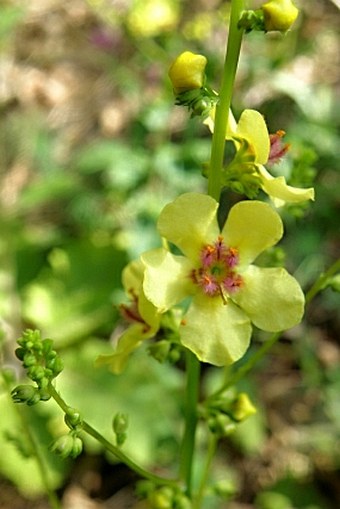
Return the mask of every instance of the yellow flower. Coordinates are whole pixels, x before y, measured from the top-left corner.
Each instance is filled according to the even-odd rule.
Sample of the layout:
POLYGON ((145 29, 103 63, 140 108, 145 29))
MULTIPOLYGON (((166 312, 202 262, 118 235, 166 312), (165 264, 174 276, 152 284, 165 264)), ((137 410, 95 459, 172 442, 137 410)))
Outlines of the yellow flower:
POLYGON ((271 0, 261 6, 264 17, 264 25, 265 31, 277 31, 286 32, 292 25, 296 19, 298 15, 299 11, 291 0, 271 0))
POLYGON ((108 365, 111 371, 116 374, 121 373, 124 369, 130 355, 144 340, 151 338, 157 333, 160 325, 160 316, 154 305, 146 299, 142 287, 144 272, 144 267, 140 260, 134 260, 125 267, 122 274, 123 285, 130 300, 130 305, 121 305, 121 313, 125 319, 130 325, 118 339, 113 354, 101 354, 96 360, 96 366, 108 365))
POLYGON ((187 91, 201 88, 204 84, 205 78, 205 68, 208 60, 203 55, 195 54, 189 51, 185 51, 178 56, 172 64, 169 70, 169 77, 172 83, 175 93, 178 94, 187 91))
MULTIPOLYGON (((263 116, 256 110, 247 109, 242 112, 238 124, 230 111, 229 116, 226 139, 233 141, 238 152, 243 154, 237 160, 237 164, 240 164, 241 172, 244 168, 248 169, 258 181, 260 186, 264 192, 270 196, 276 206, 281 206, 286 202, 297 203, 308 200, 314 200, 314 188, 303 189, 289 186, 283 176, 273 177, 263 165, 271 163, 271 139, 263 116)), ((212 111, 210 117, 204 122, 213 133, 214 127, 214 111, 212 111)), ((277 147, 274 147, 273 154, 273 159, 277 154, 277 147)), ((227 174, 228 166, 225 170, 227 174)), ((282 132, 276 136, 282 135, 282 132)))
POLYGON ((300 322, 304 307, 304 296, 298 282, 282 268, 260 268, 251 263, 264 250, 276 244, 283 234, 283 226, 279 215, 268 204, 258 201, 242 201, 233 206, 221 231, 218 225, 217 214, 218 204, 211 196, 195 193, 183 194, 164 208, 159 217, 158 228, 161 235, 181 250, 182 255, 174 255, 164 248, 155 249, 142 254, 141 259, 145 267, 143 289, 146 298, 162 313, 191 296, 191 302, 179 328, 180 342, 195 353, 200 360, 219 366, 231 364, 243 356, 249 345, 251 334, 251 322, 262 330, 274 332, 290 328, 300 322))

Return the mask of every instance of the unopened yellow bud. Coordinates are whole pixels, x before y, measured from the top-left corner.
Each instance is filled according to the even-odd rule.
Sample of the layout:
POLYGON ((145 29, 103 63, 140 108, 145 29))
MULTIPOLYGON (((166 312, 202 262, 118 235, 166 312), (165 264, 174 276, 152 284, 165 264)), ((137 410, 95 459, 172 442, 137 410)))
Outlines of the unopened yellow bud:
POLYGON ((246 393, 240 393, 237 397, 233 403, 231 412, 232 416, 235 420, 239 422, 244 420, 252 415, 256 413, 256 409, 250 400, 246 393))
POLYGON ((180 94, 178 93, 200 88, 204 85, 205 77, 205 69, 207 62, 207 60, 205 56, 186 51, 178 56, 171 66, 168 73, 174 89, 175 93, 180 94))
POLYGON ((299 12, 297 8, 291 0, 270 0, 270 1, 262 5, 262 9, 264 17, 264 26, 266 31, 279 31, 284 32, 288 30, 292 25, 296 19, 299 12))

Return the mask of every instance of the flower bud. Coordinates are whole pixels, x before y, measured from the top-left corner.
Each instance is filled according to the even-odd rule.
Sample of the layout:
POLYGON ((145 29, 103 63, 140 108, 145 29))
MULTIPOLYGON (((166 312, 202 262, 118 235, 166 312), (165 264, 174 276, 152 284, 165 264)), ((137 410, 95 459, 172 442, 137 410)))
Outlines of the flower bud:
POLYGON ((37 366, 33 366, 28 369, 27 374, 32 380, 38 383, 40 381, 45 377, 45 370, 42 366, 38 365, 37 366))
POLYGON ((47 388, 45 387, 39 389, 40 399, 42 401, 47 401, 52 398, 47 388))
POLYGON ((65 413, 64 419, 65 423, 70 429, 74 429, 76 427, 81 425, 82 424, 82 420, 80 412, 78 410, 71 407, 68 407, 67 413, 65 413))
POLYGON ((83 447, 82 440, 77 436, 74 435, 70 434, 63 435, 57 438, 53 443, 51 447, 51 450, 59 455, 65 459, 69 457, 75 458, 81 454, 83 447))
POLYGON ((167 487, 162 487, 151 493, 149 499, 152 509, 172 509, 173 505, 173 491, 171 488, 167 487))
POLYGON ((220 413, 208 419, 208 424, 210 431, 219 437, 223 437, 228 436, 234 432, 236 427, 235 423, 225 414, 220 413))
POLYGON ((24 356, 23 361, 23 366, 26 368, 28 368, 35 365, 37 362, 35 355, 30 353, 26 353, 24 356))
POLYGON ((261 8, 264 16, 264 25, 265 31, 279 31, 284 32, 288 30, 292 25, 296 19, 298 15, 298 10, 291 0, 271 0, 264 4, 263 4, 261 8))
POLYGON ((42 352, 45 354, 47 354, 53 351, 53 340, 49 339, 46 339, 42 340, 42 352))
POLYGON ((11 394, 12 398, 15 403, 25 403, 30 406, 35 404, 40 401, 40 395, 39 390, 35 387, 31 385, 26 385, 22 384, 24 385, 19 385, 12 390, 11 394))
POLYGON ((188 497, 187 497, 182 493, 177 493, 174 497, 173 503, 173 507, 174 507, 177 509, 191 509, 192 506, 190 501, 188 497))
POLYGON ((234 420, 239 422, 244 420, 256 413, 256 409, 250 400, 246 393, 240 393, 234 401, 231 408, 230 415, 234 420))
POLYGON ((20 347, 16 349, 15 352, 16 357, 21 361, 23 361, 25 356, 26 352, 25 348, 20 347))
POLYGON ((128 427, 128 415, 124 413, 119 412, 114 416, 113 423, 113 429, 115 433, 122 433, 126 431, 128 427))
POLYGON ((51 378, 55 378, 64 368, 64 364, 62 360, 59 356, 55 356, 54 358, 49 359, 46 363, 46 367, 50 369, 51 371, 51 378))
POLYGON ((148 351, 151 356, 159 362, 162 363, 167 359, 170 351, 170 343, 168 340, 164 339, 151 344, 148 348, 148 351))
POLYGON ((186 51, 178 56, 171 66, 168 73, 175 92, 177 94, 187 91, 200 88, 204 85, 205 77, 205 69, 207 62, 207 60, 205 56, 186 51))
POLYGON ((120 446, 124 443, 127 437, 127 433, 126 433, 128 426, 128 415, 120 412, 118 412, 114 417, 112 425, 113 425, 113 430, 116 436, 117 445, 120 446))

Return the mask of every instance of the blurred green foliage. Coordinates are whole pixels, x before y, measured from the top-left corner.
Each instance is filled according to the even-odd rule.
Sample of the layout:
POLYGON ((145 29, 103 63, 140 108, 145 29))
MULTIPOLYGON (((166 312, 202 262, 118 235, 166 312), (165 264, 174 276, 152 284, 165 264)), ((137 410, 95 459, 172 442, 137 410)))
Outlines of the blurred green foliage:
MULTIPOLYGON (((110 437, 111 416, 117 411, 129 413, 128 451, 145 464, 171 464, 178 445, 171 435, 178 433, 178 410, 171 400, 180 387, 180 372, 174 367, 158 365, 143 352, 119 379, 91 366, 96 355, 110 351, 109 339, 120 322, 117 307, 122 298, 120 274, 126 262, 152 246, 160 245, 154 224, 163 205, 183 191, 206 190, 200 171, 210 154, 210 137, 205 127, 174 105, 166 70, 175 56, 186 48, 207 55, 210 84, 218 89, 229 4, 215 0, 201 2, 161 0, 111 2, 103 0, 39 2, 4 1, 0 9, 0 47, 0 313, 4 365, 17 366, 13 360, 14 341, 25 327, 37 328, 56 341, 66 365, 58 386, 67 400, 110 437)), ((331 0, 300 0, 301 15, 294 29, 284 37, 249 34, 245 41, 233 104, 236 117, 245 107, 259 109, 266 117, 271 133, 284 128, 291 150, 286 160, 272 171, 283 172, 292 185, 308 187, 315 176, 316 202, 299 209, 289 206, 281 210, 287 232, 283 244, 287 264, 306 290, 339 254, 339 73, 339 10, 331 0)), ((310 304, 303 326, 291 332, 249 379, 260 414, 243 424, 233 441, 222 445, 233 459, 232 475, 240 489, 239 499, 258 508, 331 508, 330 496, 340 505, 339 496, 325 480, 340 468, 339 434, 340 428, 339 387, 339 298, 329 287, 310 304), (328 485, 328 498, 320 496, 320 486, 328 485), (310 497, 300 497, 302 487, 310 497)), ((7 462, 0 461, 1 475, 13 481, 28 497, 42 489, 38 471, 20 455, 15 443, 21 424, 1 385, 1 424, 0 447, 7 462)), ((31 411, 29 427, 39 435, 43 451, 63 425, 52 405, 39 405, 31 411)), ((52 486, 62 485, 71 467, 48 454, 52 486)), ((223 453, 215 476, 220 479, 224 471, 223 453)), ((91 441, 85 445, 88 454, 98 452, 91 441)), ((266 339, 258 333, 254 345, 266 339)))

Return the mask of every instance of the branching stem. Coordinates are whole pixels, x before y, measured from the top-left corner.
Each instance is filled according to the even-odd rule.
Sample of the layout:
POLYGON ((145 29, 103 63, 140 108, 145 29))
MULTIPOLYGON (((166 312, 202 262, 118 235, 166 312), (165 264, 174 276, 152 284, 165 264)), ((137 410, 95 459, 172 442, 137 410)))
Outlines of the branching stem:
MULTIPOLYGON (((175 479, 169 479, 158 476, 144 469, 136 463, 119 448, 110 442, 89 424, 85 421, 82 421, 82 430, 95 439, 108 451, 132 470, 142 477, 149 480, 158 485, 178 486, 178 481, 175 479)), ((48 387, 51 396, 63 411, 67 414, 69 407, 51 383, 48 387)))

